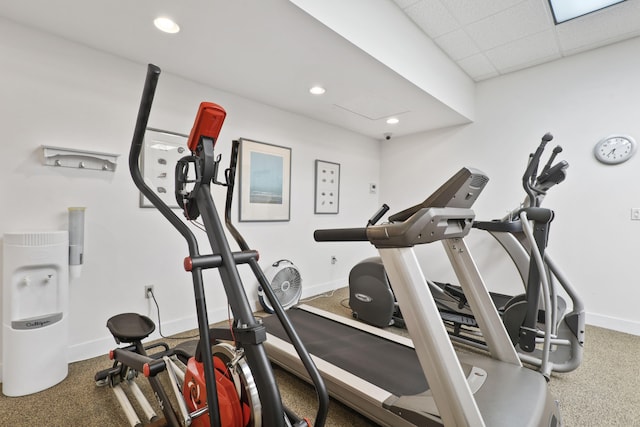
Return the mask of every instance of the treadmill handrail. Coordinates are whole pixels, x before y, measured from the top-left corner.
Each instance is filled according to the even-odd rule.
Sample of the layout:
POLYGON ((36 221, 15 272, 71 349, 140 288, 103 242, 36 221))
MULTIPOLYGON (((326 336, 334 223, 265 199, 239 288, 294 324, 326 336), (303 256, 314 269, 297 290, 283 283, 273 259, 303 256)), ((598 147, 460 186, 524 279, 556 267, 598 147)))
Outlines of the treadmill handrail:
POLYGON ((329 242, 358 241, 369 241, 367 234, 367 228, 363 227, 357 228, 324 229, 314 230, 314 240, 318 242, 329 242))
POLYGON ((467 235, 472 227, 475 214, 472 209, 446 207, 442 208, 430 207, 420 209, 403 222, 388 223, 361 228, 323 229, 314 231, 314 240, 319 241, 368 241, 378 248, 409 247, 445 239, 463 237, 467 235))
MULTIPOLYGON (((378 248, 403 247, 409 247, 419 244, 430 243, 442 239, 462 237, 468 234, 472 226, 475 215, 471 207, 487 183, 489 179, 484 173, 476 169, 463 167, 436 190, 421 203, 389 217, 390 222, 378 225, 371 224, 371 220, 366 228, 347 228, 316 230, 313 237, 317 241, 368 241, 378 248)), ((376 220, 384 214, 388 208, 386 204, 373 216, 376 220)))

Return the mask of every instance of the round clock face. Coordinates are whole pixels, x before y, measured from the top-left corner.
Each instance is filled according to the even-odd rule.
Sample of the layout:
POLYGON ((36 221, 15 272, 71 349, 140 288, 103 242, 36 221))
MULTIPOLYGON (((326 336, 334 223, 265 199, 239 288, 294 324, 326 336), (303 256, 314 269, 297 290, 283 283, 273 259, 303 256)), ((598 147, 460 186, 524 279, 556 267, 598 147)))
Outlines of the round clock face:
POLYGON ((602 139, 602 140, 597 143, 594 149, 594 154, 597 160, 607 164, 616 164, 624 162, 633 156, 636 150, 636 143, 634 139, 629 136, 621 135, 613 135, 602 139))

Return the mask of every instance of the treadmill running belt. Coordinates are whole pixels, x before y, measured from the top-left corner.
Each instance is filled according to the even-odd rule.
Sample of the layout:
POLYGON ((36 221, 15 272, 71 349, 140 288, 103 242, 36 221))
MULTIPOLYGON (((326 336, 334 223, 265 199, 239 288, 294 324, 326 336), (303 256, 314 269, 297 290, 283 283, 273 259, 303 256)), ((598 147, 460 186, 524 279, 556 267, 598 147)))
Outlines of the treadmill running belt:
MULTIPOLYGON (((286 312, 309 353, 345 370, 397 396, 406 396, 418 394, 428 390, 428 385, 414 349, 402 345, 297 308, 292 308, 286 312)), ((267 332, 285 341, 290 342, 279 321, 274 314, 263 319, 267 332)))

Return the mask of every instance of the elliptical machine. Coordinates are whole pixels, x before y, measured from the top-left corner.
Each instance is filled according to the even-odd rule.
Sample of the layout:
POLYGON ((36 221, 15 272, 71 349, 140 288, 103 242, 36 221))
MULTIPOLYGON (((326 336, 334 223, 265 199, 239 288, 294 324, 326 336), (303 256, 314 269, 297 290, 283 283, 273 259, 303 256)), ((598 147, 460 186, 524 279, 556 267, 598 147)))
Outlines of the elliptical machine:
MULTIPOLYGON (((547 377, 553 372, 568 372, 577 368, 582 360, 585 323, 584 306, 570 282, 546 253, 550 224, 554 216, 553 211, 540 207, 548 190, 565 180, 568 163, 563 160, 554 164, 556 157, 563 149, 559 146, 555 147, 547 162, 538 176, 538 169, 546 144, 553 139, 552 135, 545 134, 535 152, 531 154, 522 180, 526 196, 524 203, 499 221, 474 221, 473 228, 484 230, 499 242, 516 266, 523 282, 525 293, 513 296, 491 292, 492 300, 500 313, 508 333, 522 360, 535 366, 547 377), (558 283, 571 301, 572 312, 566 313, 567 303, 558 293, 558 283)), ((401 315, 380 258, 369 258, 354 266, 349 277, 350 301, 353 317, 379 327, 402 326, 398 319, 401 315)), ((448 327, 453 340, 486 349, 486 344, 478 330, 477 322, 460 287, 452 284, 429 281, 429 285, 439 309, 443 321, 448 327)), ((385 205, 372 219, 379 220, 389 208, 385 205)), ((402 215, 398 214, 389 217, 389 222, 397 221, 402 215)))
MULTIPOLYGON (((349 303, 353 317, 371 325, 383 328, 388 326, 405 327, 405 323, 401 311, 389 282, 384 266, 380 257, 371 257, 361 261, 352 268, 349 275, 349 303)), ((383 204, 379 209, 367 222, 367 227, 376 224, 390 208, 387 204, 383 204)))
MULTIPOLYGON (((211 103, 201 104, 187 144, 192 154, 180 159, 176 167, 176 198, 188 221, 202 218, 212 254, 201 254, 196 237, 185 222, 147 186, 139 168, 139 159, 160 70, 157 66, 149 65, 130 152, 129 165, 133 180, 139 189, 186 240, 190 254, 184 260, 184 269, 192 274, 195 298, 199 337, 195 350, 192 355, 166 346, 160 351, 149 355, 142 342, 156 327, 149 319, 133 312, 111 317, 107 325, 117 342, 130 345, 112 350, 110 355, 114 362, 113 368, 97 373, 95 379, 111 384, 132 425, 140 425, 119 385, 124 382, 135 384, 133 380, 141 373, 148 378, 168 426, 204 426, 243 427, 247 426, 310 427, 310 423, 284 407, 263 343, 266 339, 266 328, 254 317, 237 269, 239 264, 248 264, 263 288, 266 296, 291 340, 316 390, 319 403, 314 425, 324 426, 328 407, 328 394, 318 371, 258 265, 258 253, 243 242, 240 252, 232 252, 211 195, 211 183, 226 186, 232 193, 237 153, 235 144, 230 167, 225 172, 226 182, 217 181, 220 156, 214 157, 214 147, 226 114, 222 107, 211 103), (234 318, 230 328, 209 328, 202 272, 211 268, 217 268, 234 318), (158 377, 163 371, 168 374, 178 409, 174 408, 158 377), (186 363, 186 372, 182 372, 173 361, 174 356, 186 363)), ((137 387, 133 386, 134 395, 140 399, 137 387)), ((232 198, 227 191, 227 203, 232 198)), ((154 414, 147 414, 152 422, 154 414)), ((236 238, 242 238, 235 229, 236 238)))

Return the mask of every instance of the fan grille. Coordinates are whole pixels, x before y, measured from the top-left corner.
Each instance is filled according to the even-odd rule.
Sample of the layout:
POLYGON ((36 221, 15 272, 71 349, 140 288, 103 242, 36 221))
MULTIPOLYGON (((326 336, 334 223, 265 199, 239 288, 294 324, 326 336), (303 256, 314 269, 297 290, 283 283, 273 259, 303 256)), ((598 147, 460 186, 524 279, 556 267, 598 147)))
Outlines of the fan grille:
MULTIPOLYGON (((270 288, 281 305, 285 310, 297 304, 302 294, 302 279, 299 271, 295 265, 290 261, 286 260, 281 260, 271 265, 271 266, 265 273, 266 278, 270 288)), ((258 286, 258 292, 259 300, 263 308, 270 313, 274 312, 272 305, 264 293, 262 286, 258 286)))
POLYGON ((274 291, 276 296, 283 306, 286 307, 292 303, 296 302, 301 292, 301 277, 299 272, 296 268, 290 267, 286 267, 278 272, 271 282, 271 286, 274 291))

